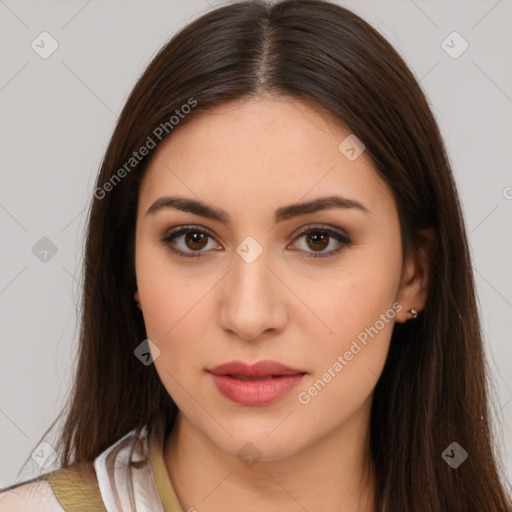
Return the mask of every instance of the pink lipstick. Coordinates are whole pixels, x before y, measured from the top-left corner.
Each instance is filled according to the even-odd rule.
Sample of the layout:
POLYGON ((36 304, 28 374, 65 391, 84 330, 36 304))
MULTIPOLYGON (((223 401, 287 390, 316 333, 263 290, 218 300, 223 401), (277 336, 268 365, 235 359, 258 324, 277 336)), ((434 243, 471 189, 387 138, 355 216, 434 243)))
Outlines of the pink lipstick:
POLYGON ((267 405, 277 401, 292 389, 297 386, 307 373, 305 370, 295 369, 277 362, 268 360, 264 360, 251 365, 238 361, 228 362, 207 370, 211 375, 220 393, 233 402, 248 406, 258 406, 267 405))

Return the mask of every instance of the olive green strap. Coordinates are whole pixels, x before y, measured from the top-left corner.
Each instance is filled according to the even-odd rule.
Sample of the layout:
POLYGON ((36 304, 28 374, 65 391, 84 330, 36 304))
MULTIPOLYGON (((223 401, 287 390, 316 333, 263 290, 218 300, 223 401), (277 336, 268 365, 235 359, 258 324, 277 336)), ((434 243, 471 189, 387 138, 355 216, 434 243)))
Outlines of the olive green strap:
POLYGON ((93 463, 75 463, 65 468, 60 469, 41 476, 40 479, 48 480, 56 497, 66 512, 107 512, 101 496, 94 468, 93 463))

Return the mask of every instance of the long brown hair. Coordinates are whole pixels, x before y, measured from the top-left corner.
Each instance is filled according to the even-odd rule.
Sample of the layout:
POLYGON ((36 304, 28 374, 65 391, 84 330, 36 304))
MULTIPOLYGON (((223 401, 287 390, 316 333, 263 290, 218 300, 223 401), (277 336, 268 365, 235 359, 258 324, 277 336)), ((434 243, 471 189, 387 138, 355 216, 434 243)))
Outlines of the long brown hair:
POLYGON ((79 352, 75 380, 63 413, 66 417, 58 442, 62 466, 89 461, 130 430, 153 424, 162 412, 171 428, 178 409, 164 388, 153 365, 145 366, 134 356, 134 350, 146 337, 143 317, 135 305, 134 234, 139 183, 153 152, 132 162, 133 153, 152 141, 158 143, 197 114, 225 101, 265 94, 291 96, 332 114, 345 124, 364 144, 377 172, 389 186, 398 207, 404 251, 415 249, 421 228, 432 227, 437 237, 427 304, 415 321, 395 325, 386 365, 375 389, 370 426, 372 456, 377 474, 377 511, 454 512, 511 512, 511 503, 500 478, 489 421, 490 391, 467 238, 455 183, 439 130, 420 86, 400 56, 378 32, 351 11, 324 0, 287 0, 271 4, 260 1, 239 2, 213 10, 187 25, 160 50, 135 85, 120 116, 102 164, 91 205, 86 242, 79 352), (450 467, 441 455, 455 441, 470 454, 457 469, 450 467))

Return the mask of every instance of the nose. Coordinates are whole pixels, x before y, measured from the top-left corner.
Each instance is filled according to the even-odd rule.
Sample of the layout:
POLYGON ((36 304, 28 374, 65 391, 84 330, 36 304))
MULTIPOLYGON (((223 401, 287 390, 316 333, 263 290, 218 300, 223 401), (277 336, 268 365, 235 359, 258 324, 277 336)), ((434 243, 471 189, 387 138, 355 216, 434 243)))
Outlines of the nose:
POLYGON ((271 269, 266 258, 262 255, 250 264, 237 255, 234 260, 234 266, 224 279, 221 301, 220 323, 222 328, 231 331, 244 340, 251 341, 258 339, 266 333, 276 333, 283 329, 288 319, 288 309, 286 305, 286 288, 276 276, 276 272, 271 269))

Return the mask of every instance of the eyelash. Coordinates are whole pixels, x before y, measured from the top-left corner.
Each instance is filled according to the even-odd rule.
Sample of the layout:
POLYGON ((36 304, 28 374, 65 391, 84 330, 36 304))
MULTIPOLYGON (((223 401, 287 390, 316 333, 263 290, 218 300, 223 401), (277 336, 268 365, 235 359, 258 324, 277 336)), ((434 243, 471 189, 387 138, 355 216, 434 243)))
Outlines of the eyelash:
MULTIPOLYGON (((327 234, 341 244, 337 249, 324 253, 308 253, 308 256, 303 256, 306 258, 324 258, 331 257, 337 254, 347 246, 351 245, 352 241, 345 235, 339 232, 323 227, 320 226, 316 227, 310 227, 298 233, 294 240, 296 240, 310 233, 316 233, 327 234)), ((171 242, 176 238, 183 234, 192 233, 197 233, 204 234, 211 238, 214 238, 209 231, 199 227, 193 226, 183 226, 176 229, 169 231, 161 240, 162 243, 167 246, 170 251, 180 256, 191 258, 201 258, 204 251, 185 252, 171 247, 171 242)))

